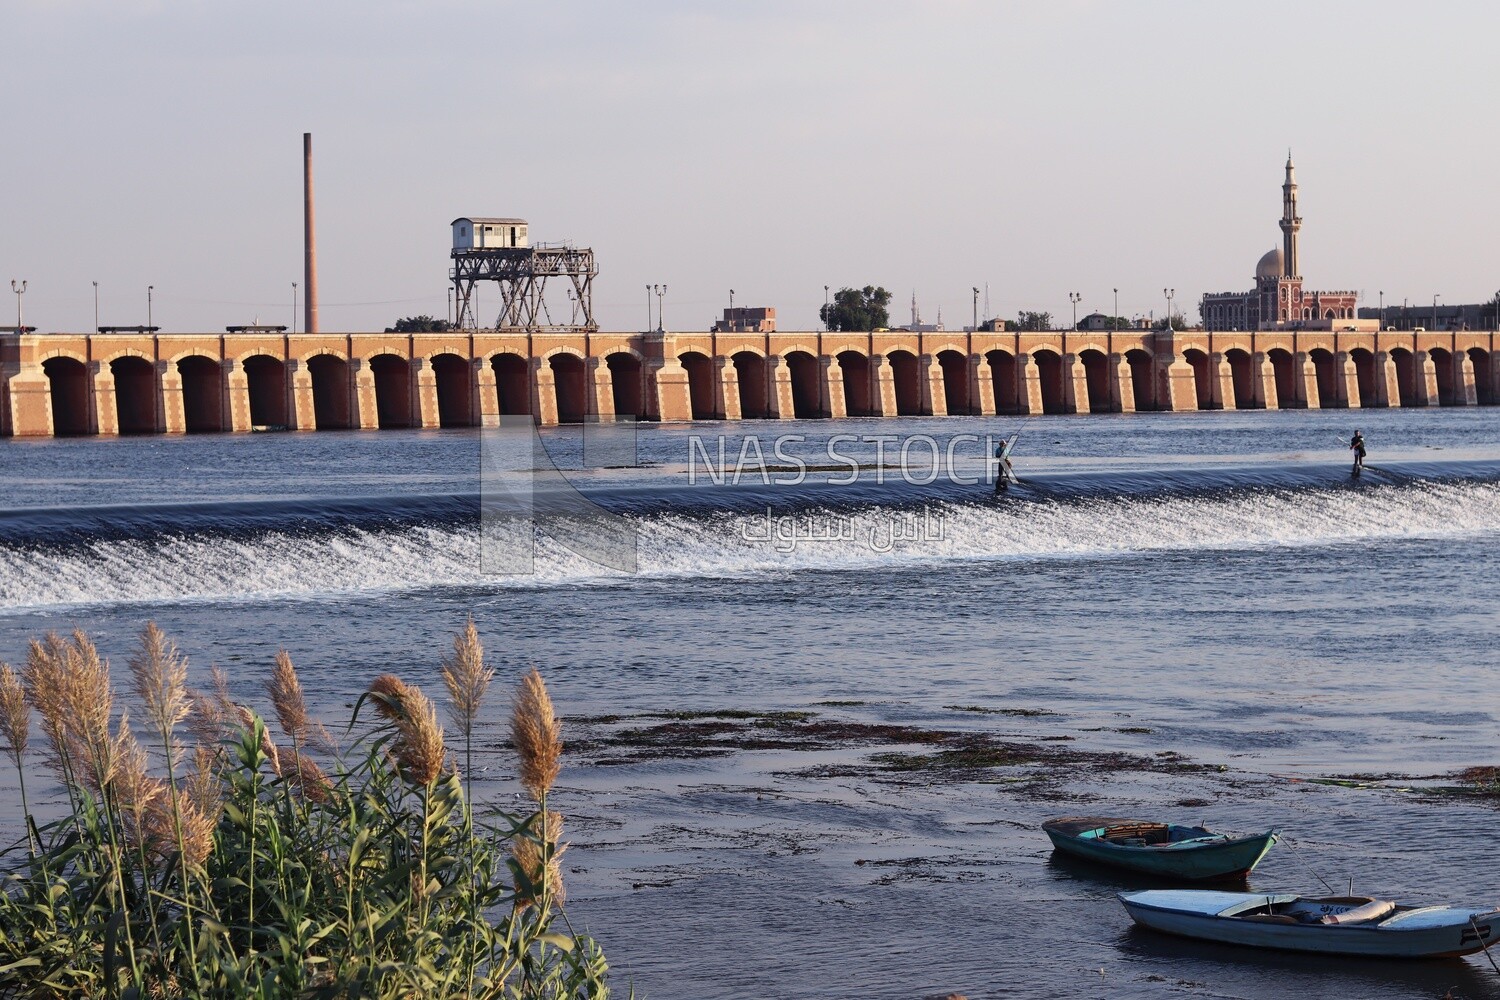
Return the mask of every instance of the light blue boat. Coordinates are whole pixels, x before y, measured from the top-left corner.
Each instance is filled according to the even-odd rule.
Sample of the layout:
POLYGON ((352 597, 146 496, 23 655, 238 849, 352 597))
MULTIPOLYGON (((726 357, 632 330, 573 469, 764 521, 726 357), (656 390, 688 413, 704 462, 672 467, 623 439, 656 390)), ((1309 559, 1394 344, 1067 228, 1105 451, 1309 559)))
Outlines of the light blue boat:
POLYGON ((1249 874, 1278 839, 1277 831, 1238 837, 1203 829, 1147 820, 1101 817, 1065 817, 1044 822, 1043 827, 1057 851, 1081 859, 1169 879, 1193 881, 1241 879, 1249 874))

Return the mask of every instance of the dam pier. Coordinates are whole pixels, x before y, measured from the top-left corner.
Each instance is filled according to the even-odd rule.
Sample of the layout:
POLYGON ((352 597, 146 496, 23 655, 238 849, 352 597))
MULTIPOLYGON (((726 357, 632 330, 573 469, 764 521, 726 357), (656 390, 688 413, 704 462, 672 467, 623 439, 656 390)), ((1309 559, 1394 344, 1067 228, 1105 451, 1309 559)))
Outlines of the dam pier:
POLYGON ((648 421, 775 419, 877 416, 1115 413, 1225 409, 1355 408, 1491 405, 1499 398, 1494 331, 1376 331, 1370 330, 939 332, 614 333, 588 330, 539 331, 470 329, 437 333, 301 333, 250 330, 216 333, 0 334, 0 435, 19 437, 249 431, 258 428, 305 430, 486 426, 502 415, 528 415, 544 426, 629 415, 648 421))

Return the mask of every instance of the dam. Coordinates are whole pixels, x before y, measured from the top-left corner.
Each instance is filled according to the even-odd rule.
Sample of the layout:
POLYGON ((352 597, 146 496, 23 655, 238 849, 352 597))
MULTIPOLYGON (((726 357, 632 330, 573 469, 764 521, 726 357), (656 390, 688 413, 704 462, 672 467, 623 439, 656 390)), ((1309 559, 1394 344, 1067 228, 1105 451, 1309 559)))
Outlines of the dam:
POLYGON ((1284 329, 1253 331, 1149 330, 1014 332, 628 332, 469 329, 436 333, 300 333, 240 329, 223 333, 12 333, 0 335, 0 437, 487 426, 503 415, 528 415, 543 426, 628 416, 647 421, 802 419, 854 416, 969 416, 1251 409, 1407 407, 1493 405, 1500 396, 1493 331, 1404 331, 1361 329, 1284 329))

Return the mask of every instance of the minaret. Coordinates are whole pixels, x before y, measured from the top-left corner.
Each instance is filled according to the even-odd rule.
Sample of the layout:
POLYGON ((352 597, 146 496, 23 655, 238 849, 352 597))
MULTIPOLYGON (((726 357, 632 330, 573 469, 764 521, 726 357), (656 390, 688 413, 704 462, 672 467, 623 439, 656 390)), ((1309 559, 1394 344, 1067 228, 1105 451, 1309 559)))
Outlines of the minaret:
POLYGON ((1285 180, 1283 186, 1283 217, 1279 224, 1283 234, 1283 273, 1285 277, 1300 277, 1298 253, 1298 234, 1302 221, 1297 211, 1297 187, 1290 149, 1285 168, 1285 180))

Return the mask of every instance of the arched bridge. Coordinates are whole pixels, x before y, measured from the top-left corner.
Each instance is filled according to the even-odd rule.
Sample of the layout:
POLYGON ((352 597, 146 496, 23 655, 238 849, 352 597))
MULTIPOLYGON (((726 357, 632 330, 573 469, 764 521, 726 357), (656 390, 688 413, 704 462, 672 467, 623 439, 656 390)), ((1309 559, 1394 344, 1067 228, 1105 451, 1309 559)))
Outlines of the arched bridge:
POLYGON ((321 429, 483 426, 506 414, 529 415, 544 426, 628 413, 646 421, 857 416, 1051 414, 1216 409, 1338 408, 1493 404, 1499 398, 1494 332, 1391 332, 1273 331, 1247 332, 829 333, 527 333, 501 330, 436 333, 10 334, 0 336, 0 435, 19 436, 247 431, 254 428, 321 429))

